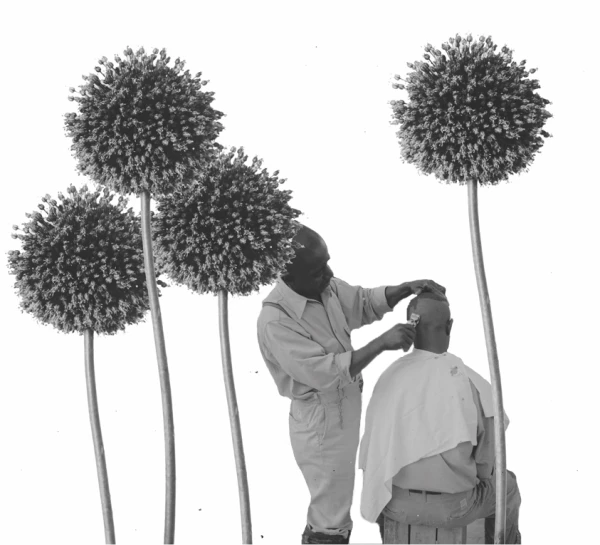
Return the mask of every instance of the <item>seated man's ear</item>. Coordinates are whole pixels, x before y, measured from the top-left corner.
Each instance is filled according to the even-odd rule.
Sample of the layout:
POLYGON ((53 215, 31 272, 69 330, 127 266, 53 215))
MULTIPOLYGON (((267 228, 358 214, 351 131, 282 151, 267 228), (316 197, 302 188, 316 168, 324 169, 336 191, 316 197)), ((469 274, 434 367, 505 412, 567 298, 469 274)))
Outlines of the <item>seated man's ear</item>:
POLYGON ((446 333, 449 337, 452 327, 453 323, 453 319, 452 318, 448 320, 446 326, 446 333))

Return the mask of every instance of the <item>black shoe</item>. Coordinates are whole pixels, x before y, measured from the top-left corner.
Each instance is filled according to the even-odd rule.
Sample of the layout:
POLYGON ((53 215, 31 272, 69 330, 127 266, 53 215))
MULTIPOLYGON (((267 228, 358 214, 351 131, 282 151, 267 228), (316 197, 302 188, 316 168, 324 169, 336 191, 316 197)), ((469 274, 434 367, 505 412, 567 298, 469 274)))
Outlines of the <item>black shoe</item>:
POLYGON ((349 532, 347 537, 340 535, 334 535, 311 531, 307 525, 302 536, 301 544, 349 544, 350 537, 351 531, 349 532))

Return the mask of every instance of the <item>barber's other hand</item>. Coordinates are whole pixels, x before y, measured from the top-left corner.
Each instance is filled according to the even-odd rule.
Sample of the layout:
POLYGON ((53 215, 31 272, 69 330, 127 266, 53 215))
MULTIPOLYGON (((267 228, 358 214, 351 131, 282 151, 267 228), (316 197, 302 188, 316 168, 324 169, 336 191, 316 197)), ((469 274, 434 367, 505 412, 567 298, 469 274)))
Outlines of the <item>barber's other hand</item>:
POLYGON ((397 324, 380 336, 385 350, 395 350, 402 349, 406 351, 410 348, 413 343, 416 334, 415 329, 411 324, 397 324))
POLYGON ((418 295, 422 292, 425 291, 433 292, 445 297, 446 288, 438 284, 432 280, 425 279, 413 281, 408 283, 411 290, 413 294, 418 295))

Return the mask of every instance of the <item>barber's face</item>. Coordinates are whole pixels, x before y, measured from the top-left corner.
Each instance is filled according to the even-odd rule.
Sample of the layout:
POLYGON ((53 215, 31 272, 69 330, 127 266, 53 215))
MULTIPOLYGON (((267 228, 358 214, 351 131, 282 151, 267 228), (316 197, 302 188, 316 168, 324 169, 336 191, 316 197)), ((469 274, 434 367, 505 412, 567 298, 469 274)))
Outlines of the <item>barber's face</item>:
POLYGON ((304 262, 296 271, 290 284, 294 291, 308 298, 314 298, 320 295, 326 288, 334 275, 328 264, 330 257, 326 245, 321 246, 308 258, 304 262))

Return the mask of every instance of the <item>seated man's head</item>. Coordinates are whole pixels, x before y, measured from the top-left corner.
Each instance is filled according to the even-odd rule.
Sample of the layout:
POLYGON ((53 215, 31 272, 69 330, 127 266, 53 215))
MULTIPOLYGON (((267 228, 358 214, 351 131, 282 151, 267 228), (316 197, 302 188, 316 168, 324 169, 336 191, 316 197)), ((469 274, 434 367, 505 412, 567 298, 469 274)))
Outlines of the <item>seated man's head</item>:
POLYGON ((416 335, 414 344, 415 348, 441 353, 448 350, 450 334, 453 322, 451 317, 449 303, 444 297, 432 292, 423 292, 411 300, 407 308, 407 316, 410 320, 411 314, 415 313, 420 316, 419 322, 416 328, 416 335))
POLYGON ((300 247, 296 249, 296 255, 292 262, 288 264, 283 280, 296 292, 308 298, 317 298, 329 284, 333 274, 328 264, 330 258, 326 244, 320 235, 302 224, 293 239, 300 247))

